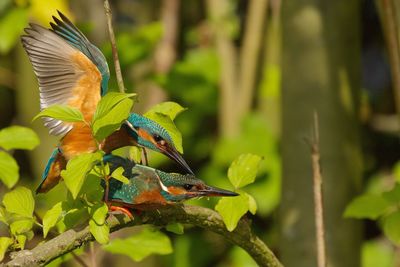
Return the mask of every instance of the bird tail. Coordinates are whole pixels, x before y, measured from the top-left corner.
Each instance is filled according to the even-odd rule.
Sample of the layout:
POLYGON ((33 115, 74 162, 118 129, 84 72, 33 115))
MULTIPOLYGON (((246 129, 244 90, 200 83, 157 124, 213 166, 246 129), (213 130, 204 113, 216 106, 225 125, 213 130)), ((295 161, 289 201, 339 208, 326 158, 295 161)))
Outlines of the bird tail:
POLYGON ((44 193, 47 192, 55 186, 57 185, 61 178, 61 171, 66 168, 66 161, 63 154, 61 150, 57 147, 53 152, 50 157, 48 161, 44 171, 42 175, 42 180, 40 184, 36 190, 36 194, 40 193, 44 193))

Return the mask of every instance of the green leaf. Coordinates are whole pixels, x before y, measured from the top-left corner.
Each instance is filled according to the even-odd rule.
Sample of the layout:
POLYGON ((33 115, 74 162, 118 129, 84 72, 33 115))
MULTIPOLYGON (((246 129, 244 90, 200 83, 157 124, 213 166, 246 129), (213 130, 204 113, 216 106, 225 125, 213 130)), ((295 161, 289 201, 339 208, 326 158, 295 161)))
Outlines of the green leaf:
POLYGON ((216 205, 215 210, 221 215, 224 222, 228 231, 232 231, 236 228, 237 224, 240 219, 249 209, 249 200, 247 195, 238 195, 240 196, 225 198, 221 198, 216 205))
POLYGON ((156 105, 146 112, 145 116, 150 113, 160 113, 168 116, 173 121, 176 117, 178 115, 182 112, 186 110, 188 108, 183 108, 182 106, 177 103, 173 102, 163 102, 161 103, 156 105))
POLYGON ((228 171, 228 177, 231 182, 234 186, 237 189, 254 182, 256 177, 259 166, 261 159, 259 156, 251 154, 242 154, 232 163, 228 171))
POLYGON ((396 163, 394 168, 393 171, 394 176, 397 182, 400 183, 400 161, 396 163))
POLYGON ((96 240, 98 242, 101 244, 107 244, 109 241, 109 234, 110 230, 108 225, 106 224, 98 225, 95 221, 91 219, 89 222, 89 227, 90 231, 96 240))
POLYGON ((133 93, 129 94, 116 92, 111 92, 106 94, 106 95, 102 97, 98 104, 94 115, 92 121, 93 123, 97 120, 105 116, 117 105, 124 100, 128 98, 130 98, 137 95, 133 93))
POLYGON ((17 220, 10 224, 10 229, 12 234, 16 236, 17 235, 23 234, 28 232, 32 229, 33 225, 33 219, 20 219, 22 220, 17 220))
POLYGON ((93 123, 92 127, 94 135, 99 142, 104 139, 119 128, 122 122, 127 119, 130 113, 133 103, 132 99, 125 98, 117 104, 109 111, 101 117, 97 118, 93 123))
POLYGON ((130 148, 129 146, 129 159, 133 160, 134 162, 139 164, 141 162, 142 156, 142 149, 139 147, 135 146, 131 146, 130 148))
POLYGON ((180 235, 184 233, 184 226, 180 223, 171 223, 167 225, 166 228, 167 231, 172 232, 176 234, 179 234, 180 235))
POLYGON ((251 212, 254 216, 256 214, 257 208, 257 204, 255 199, 252 195, 245 193, 247 195, 249 202, 249 208, 250 214, 251 212))
POLYGON ((12 238, 8 237, 0 237, 0 263, 4 258, 4 256, 8 248, 13 242, 12 238))
POLYGON ((19 247, 21 250, 24 249, 26 241, 27 241, 27 236, 24 234, 20 234, 16 236, 17 241, 19 245, 19 247))
POLYGON ((125 184, 129 184, 129 179, 123 175, 124 169, 124 168, 120 166, 116 169, 115 169, 111 175, 111 177, 115 179, 120 181, 125 184))
POLYGON ((144 114, 144 116, 158 123, 159 124, 167 131, 171 138, 174 144, 176 149, 181 153, 183 153, 182 140, 182 136, 172 120, 169 116, 164 114, 155 112, 155 113, 151 112, 151 113, 148 112, 144 114))
POLYGON ((3 199, 3 203, 7 211, 10 212, 15 213, 22 216, 31 218, 34 210, 34 199, 32 195, 32 193, 29 189, 25 187, 20 186, 15 189, 5 194, 3 199))
POLYGON ((33 118, 33 121, 37 119, 38 118, 44 117, 48 117, 56 119, 67 122, 83 122, 84 120, 82 113, 77 109, 66 105, 53 105, 43 110, 33 118))
MULTIPOLYGON (((89 215, 87 210, 88 209, 82 206, 81 207, 73 208, 67 211, 67 212, 63 218, 57 223, 57 228, 59 232, 63 232, 68 229, 70 229, 78 225, 88 224, 87 223, 88 218, 89 220, 89 215)), ((67 203, 63 202, 63 206, 63 210, 67 210, 64 206, 67 203)))
POLYGON ((24 8, 13 8, 3 14, 0 22, 0 53, 5 54, 9 52, 14 46, 19 39, 19 37, 23 31, 23 28, 27 26, 28 20, 28 9, 24 8))
POLYGON ((9 224, 9 220, 11 219, 12 215, 8 213, 4 207, 0 206, 0 221, 7 225, 9 224))
POLYGON ((391 214, 384 218, 383 225, 383 229, 385 234, 391 241, 397 245, 400 245, 400 212, 398 211, 391 214))
POLYGON ((91 219, 95 221, 95 223, 99 225, 103 225, 107 216, 108 212, 108 206, 104 203, 99 203, 92 207, 91 207, 90 211, 91 219))
POLYGON ((111 241, 108 245, 104 246, 105 250, 115 254, 120 254, 125 255, 129 257, 135 261, 141 261, 146 257, 152 254, 159 254, 164 255, 172 253, 172 248, 171 243, 168 236, 158 231, 153 231, 146 229, 140 233, 125 239, 115 239, 111 241))
POLYGON ((395 267, 395 247, 388 245, 387 242, 381 242, 384 240, 378 239, 371 239, 373 240, 363 242, 361 256, 361 266, 364 267, 395 267))
POLYGON ((12 188, 17 182, 19 178, 19 167, 17 163, 14 158, 4 151, 0 151, 0 179, 8 188, 12 188))
POLYGON ((344 213, 344 217, 349 218, 351 217, 360 219, 361 218, 377 219, 377 218, 385 213, 390 204, 386 199, 381 196, 375 195, 362 195, 352 200, 352 201, 346 208, 344 213))
POLYGON ((61 174, 68 189, 71 193, 75 200, 78 195, 84 182, 86 176, 96 162, 100 161, 102 157, 101 153, 97 152, 95 153, 88 153, 82 154, 69 160, 67 164, 66 170, 62 170, 61 174))
POLYGON ((92 202, 98 202, 102 200, 104 194, 104 190, 102 186, 101 187, 101 182, 102 178, 97 175, 93 174, 93 172, 92 172, 87 175, 87 176, 83 185, 82 186, 80 193, 86 195, 86 197, 87 201, 92 202))
POLYGON ((0 147, 1 147, 7 150, 14 149, 24 149, 31 150, 36 147, 40 143, 39 139, 36 133, 31 129, 26 127, 18 126, 12 126, 1 130, 0 133, 0 147))
POLYGON ((392 190, 382 193, 382 196, 387 200, 394 204, 396 204, 400 203, 400 184, 397 183, 392 190))
POLYGON ((50 229, 55 226, 60 219, 61 219, 62 211, 63 211, 62 206, 62 202, 58 202, 50 209, 46 212, 43 218, 43 235, 45 239, 50 229))

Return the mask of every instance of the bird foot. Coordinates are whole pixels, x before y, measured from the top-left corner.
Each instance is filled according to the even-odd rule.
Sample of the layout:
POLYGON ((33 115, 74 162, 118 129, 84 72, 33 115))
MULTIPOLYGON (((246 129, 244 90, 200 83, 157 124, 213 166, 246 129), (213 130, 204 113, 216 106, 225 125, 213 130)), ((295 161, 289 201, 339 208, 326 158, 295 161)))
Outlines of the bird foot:
POLYGON ((128 209, 118 206, 112 206, 112 205, 108 208, 112 211, 117 211, 122 213, 126 215, 132 220, 134 220, 134 216, 132 214, 128 209))

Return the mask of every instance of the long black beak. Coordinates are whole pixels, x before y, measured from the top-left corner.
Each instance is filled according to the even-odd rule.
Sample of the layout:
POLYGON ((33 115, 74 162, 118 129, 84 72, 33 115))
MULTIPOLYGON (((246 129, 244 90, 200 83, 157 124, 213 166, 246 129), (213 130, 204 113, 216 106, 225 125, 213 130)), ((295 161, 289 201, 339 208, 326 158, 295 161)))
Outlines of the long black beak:
POLYGON ((200 197, 201 196, 237 196, 240 195, 236 193, 231 191, 218 188, 209 186, 206 185, 205 188, 198 191, 200 197))
POLYGON ((162 149, 162 152, 171 159, 178 163, 181 167, 182 167, 190 174, 194 175, 193 171, 191 170, 189 166, 186 162, 182 156, 175 148, 168 146, 164 149, 162 149))

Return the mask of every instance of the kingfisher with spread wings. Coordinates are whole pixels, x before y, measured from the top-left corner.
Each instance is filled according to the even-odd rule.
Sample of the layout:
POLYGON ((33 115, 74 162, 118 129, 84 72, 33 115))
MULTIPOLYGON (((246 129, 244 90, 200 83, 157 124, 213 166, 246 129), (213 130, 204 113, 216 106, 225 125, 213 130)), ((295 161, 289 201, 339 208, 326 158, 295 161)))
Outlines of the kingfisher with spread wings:
MULTIPOLYGON (((100 50, 87 39, 80 30, 75 27, 71 21, 60 12, 58 12, 61 20, 53 16, 54 22, 51 22, 51 30, 35 24, 30 24, 30 27, 25 29, 26 34, 21 37, 22 43, 29 57, 38 80, 40 93, 40 106, 41 110, 53 105, 66 105, 76 108, 83 114, 85 121, 91 121, 98 103, 103 95, 107 92, 110 74, 106 59, 100 50)), ((61 178, 60 174, 62 170, 66 168, 66 163, 72 158, 83 153, 92 152, 97 150, 96 142, 88 125, 82 122, 67 123, 53 118, 44 118, 44 124, 49 130, 50 134, 61 136, 60 143, 53 152, 48 162, 42 177, 42 181, 36 192, 46 192, 55 186, 61 178)), ((135 113, 131 113, 120 129, 108 137, 101 146, 106 153, 123 146, 135 145, 162 153, 175 161, 191 174, 193 173, 188 165, 176 148, 171 138, 166 130, 154 121, 135 113)))

